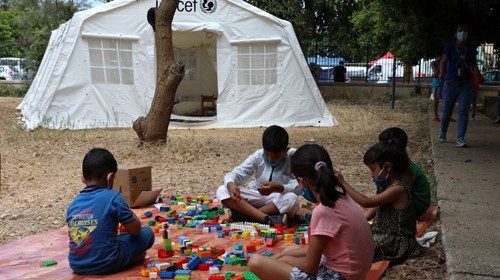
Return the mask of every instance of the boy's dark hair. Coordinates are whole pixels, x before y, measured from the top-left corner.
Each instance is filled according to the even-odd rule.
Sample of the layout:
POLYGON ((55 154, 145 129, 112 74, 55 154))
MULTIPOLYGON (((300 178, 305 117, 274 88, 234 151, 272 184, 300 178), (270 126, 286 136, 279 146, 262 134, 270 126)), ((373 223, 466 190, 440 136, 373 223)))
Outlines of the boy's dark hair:
POLYGON ((392 139, 396 142, 396 144, 400 146, 401 148, 406 149, 408 138, 407 133, 402 129, 398 127, 392 127, 386 129, 380 133, 378 137, 379 141, 384 142, 386 142, 392 139))
POLYGON ((409 159, 405 149, 403 149, 395 142, 397 141, 392 138, 387 141, 379 142, 368 149, 364 156, 363 160, 366 165, 373 164, 378 164, 381 168, 388 161, 391 165, 393 170, 397 177, 401 178, 405 176, 411 176, 409 161, 409 159))
POLYGON ((279 152, 287 149, 289 140, 288 132, 282 127, 276 125, 272 125, 265 129, 263 133, 262 140, 262 146, 265 151, 274 152, 279 152))
POLYGON ((332 162, 328 153, 322 146, 315 144, 307 144, 300 147, 291 157, 291 171, 296 177, 300 177, 313 179, 320 197, 320 202, 326 206, 333 207, 338 198, 345 195, 345 190, 338 180, 334 173, 332 162), (318 172, 315 167, 318 162, 323 162, 327 165, 325 166, 318 167, 318 172))
POLYGON ((114 157, 108 150, 101 148, 93 148, 86 154, 83 160, 82 166, 83 176, 86 181, 89 181, 93 179, 100 179, 104 175, 109 172, 113 173, 117 172, 117 163, 114 157))

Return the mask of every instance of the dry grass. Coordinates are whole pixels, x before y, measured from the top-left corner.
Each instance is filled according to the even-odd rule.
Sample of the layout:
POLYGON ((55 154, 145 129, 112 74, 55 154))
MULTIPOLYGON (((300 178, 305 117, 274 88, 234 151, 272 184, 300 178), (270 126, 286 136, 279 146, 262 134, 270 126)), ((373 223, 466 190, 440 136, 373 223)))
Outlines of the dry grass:
MULTIPOLYGON (((167 145, 138 147, 137 137, 132 129, 103 129, 72 131, 56 131, 43 129, 27 132, 20 128, 15 110, 20 100, 15 98, 0 98, 1 176, 0 198, 3 202, 0 207, 0 245, 29 235, 60 228, 64 225, 66 207, 81 189, 81 162, 85 153, 92 147, 103 147, 110 150, 121 165, 152 165, 153 189, 162 188, 165 194, 212 194, 223 181, 224 174, 247 157, 251 152, 260 147, 263 128, 194 130, 170 130, 167 145)), ((392 110, 386 105, 355 105, 347 101, 329 102, 329 107, 341 125, 325 128, 302 127, 287 129, 291 138, 291 146, 297 147, 312 138, 318 143, 324 145, 330 153, 335 166, 341 168, 347 180, 364 193, 371 193, 373 189, 369 172, 362 162, 363 155, 367 148, 376 142, 379 131, 391 126, 398 126, 406 130, 409 136, 408 148, 411 158, 423 167, 427 174, 432 174, 432 158, 430 149, 427 106, 423 100, 410 99, 398 102, 396 109, 392 110)), ((444 276, 437 274, 430 278, 436 279, 444 276)))

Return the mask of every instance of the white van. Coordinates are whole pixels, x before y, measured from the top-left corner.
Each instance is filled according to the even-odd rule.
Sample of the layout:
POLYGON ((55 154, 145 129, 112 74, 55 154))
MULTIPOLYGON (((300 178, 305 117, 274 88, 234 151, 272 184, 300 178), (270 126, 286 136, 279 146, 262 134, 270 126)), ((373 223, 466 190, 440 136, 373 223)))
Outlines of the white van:
POLYGON ((15 74, 11 67, 8 65, 0 65, 0 80, 13 80, 15 76, 15 74))
MULTIPOLYGON (((368 68, 368 81, 372 82, 381 83, 385 83, 389 82, 389 78, 393 78, 393 68, 394 58, 383 58, 378 60, 368 68)), ((402 78, 404 74, 404 67, 403 63, 397 60, 396 63, 396 78, 402 78)))

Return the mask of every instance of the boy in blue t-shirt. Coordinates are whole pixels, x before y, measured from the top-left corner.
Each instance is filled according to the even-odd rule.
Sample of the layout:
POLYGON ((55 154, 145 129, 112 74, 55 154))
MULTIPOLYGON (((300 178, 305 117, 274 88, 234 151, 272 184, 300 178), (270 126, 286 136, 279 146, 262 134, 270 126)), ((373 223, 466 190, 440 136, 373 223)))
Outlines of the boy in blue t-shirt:
POLYGON ((69 252, 68 259, 71 269, 78 274, 105 274, 117 272, 136 262, 144 260, 145 252, 153 245, 155 239, 152 230, 148 227, 141 228, 141 223, 137 216, 133 213, 120 194, 112 189, 114 177, 117 170, 117 163, 114 157, 107 149, 93 148, 84 157, 82 166, 83 174, 83 181, 86 186, 68 207, 66 221, 68 226, 69 242, 69 252), (118 223, 123 224, 129 233, 117 235, 117 229, 118 223))

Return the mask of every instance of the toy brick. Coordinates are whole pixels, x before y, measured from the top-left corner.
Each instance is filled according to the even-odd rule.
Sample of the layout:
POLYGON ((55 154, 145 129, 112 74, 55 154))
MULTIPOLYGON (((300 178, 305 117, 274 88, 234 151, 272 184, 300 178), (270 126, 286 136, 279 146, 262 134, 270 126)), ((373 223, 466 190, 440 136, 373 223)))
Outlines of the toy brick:
POLYGON ((143 268, 142 268, 140 272, 141 276, 145 277, 149 277, 149 273, 150 273, 149 269, 143 268))
POLYGON ((248 271, 243 272, 242 275, 243 276, 245 280, 259 280, 259 279, 255 274, 250 271, 246 270, 248 271))
POLYGON ((208 279, 209 280, 225 280, 225 276, 221 275, 210 275, 208 279))
POLYGON ((247 253, 255 252, 256 251, 256 247, 253 245, 247 245, 245 249, 247 253))
POLYGON ((159 273, 159 277, 163 279, 173 279, 175 276, 175 271, 162 271, 160 272, 159 273))
POLYGON ((186 269, 177 269, 175 272, 176 277, 178 275, 190 275, 191 271, 186 269))
POLYGON ((205 263, 200 263, 199 265, 198 263, 197 269, 201 271, 208 271, 210 266, 209 264, 205 263))
POLYGON ((194 270, 202 261, 200 257, 198 256, 195 257, 188 262, 188 267, 190 270, 194 270))

